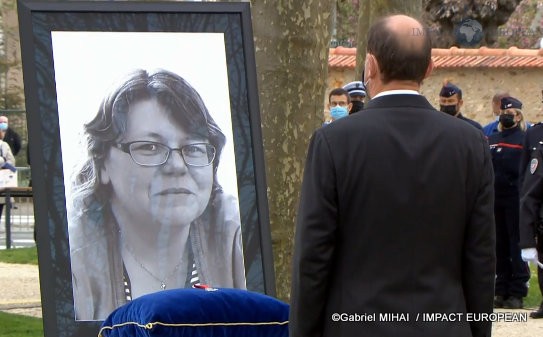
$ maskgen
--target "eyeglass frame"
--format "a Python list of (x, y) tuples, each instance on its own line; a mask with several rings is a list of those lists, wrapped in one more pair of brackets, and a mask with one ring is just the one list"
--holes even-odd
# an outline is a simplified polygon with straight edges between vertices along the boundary
[[(179, 152), (183, 161), (187, 166), (194, 167), (206, 167), (210, 165), (214, 162), (216, 155), (216, 147), (210, 143), (200, 142), (196, 143), (186, 144), (178, 148), (172, 148), (165, 144), (159, 142), (149, 141), (130, 141), (132, 142), (120, 143), (114, 143), (114, 147), (129, 155), (133, 162), (140, 166), (147, 167), (151, 167), (162, 166), (167, 162), (170, 157), (172, 152), (175, 151)], [(130, 146), (136, 143), (142, 143), (153, 144), (163, 146), (168, 149), (168, 151), (164, 161), (158, 164), (143, 164), (138, 162), (131, 153)], [(211, 147), (213, 150), (213, 155), (208, 164), (202, 165), (196, 165), (187, 163), (183, 149), (188, 146), (192, 146), (195, 145), (206, 145), (207, 148)]]

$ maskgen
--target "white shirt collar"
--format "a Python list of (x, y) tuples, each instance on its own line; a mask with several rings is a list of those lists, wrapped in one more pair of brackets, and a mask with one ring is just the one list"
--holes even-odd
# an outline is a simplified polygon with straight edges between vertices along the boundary
[(373, 99), (374, 99), (378, 97), (389, 95), (407, 94), (410, 95), (420, 95), (420, 93), (414, 90), (404, 90), (398, 89), (400, 90), (389, 90), (381, 92), (372, 98)]

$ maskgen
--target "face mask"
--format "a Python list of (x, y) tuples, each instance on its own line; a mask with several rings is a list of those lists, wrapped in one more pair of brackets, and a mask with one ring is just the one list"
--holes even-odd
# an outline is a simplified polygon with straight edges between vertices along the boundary
[(441, 111), (448, 114), (452, 116), (455, 116), (457, 112), (457, 106), (455, 105), (440, 105), (440, 111)]
[(358, 101), (353, 101), (352, 103), (352, 107), (350, 113), (351, 114), (362, 110), (364, 106), (364, 102)]
[(510, 128), (514, 126), (515, 124), (514, 117), (516, 116), (509, 114), (503, 114), (499, 116), (499, 121), (504, 128)]
[(337, 107), (332, 107), (330, 110), (331, 117), (335, 120), (345, 117), (348, 115), (348, 112), (346, 107), (336, 106)]
[(0, 130), (3, 131), (7, 130), (8, 126), (8, 124), (6, 123), (0, 123)]

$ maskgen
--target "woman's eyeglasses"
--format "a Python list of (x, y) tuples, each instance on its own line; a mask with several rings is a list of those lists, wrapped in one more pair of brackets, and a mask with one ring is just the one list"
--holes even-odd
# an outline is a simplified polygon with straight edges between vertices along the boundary
[(186, 165), (194, 167), (202, 167), (210, 165), (215, 158), (216, 150), (213, 145), (206, 143), (198, 143), (188, 144), (178, 148), (173, 148), (161, 143), (149, 141), (135, 141), (124, 143), (118, 143), (114, 145), (124, 152), (129, 154), (135, 163), (142, 166), (159, 166), (165, 164), (173, 151), (178, 151), (181, 155)]

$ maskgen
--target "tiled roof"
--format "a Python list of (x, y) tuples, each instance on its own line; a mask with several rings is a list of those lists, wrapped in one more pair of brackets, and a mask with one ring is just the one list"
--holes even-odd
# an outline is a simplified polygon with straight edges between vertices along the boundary
[[(543, 68), (543, 49), (519, 49), (515, 46), (508, 49), (496, 49), (484, 47), (477, 49), (465, 49), (454, 47), (448, 49), (432, 49), (432, 57), (435, 68)], [(332, 68), (354, 69), (356, 62), (356, 48), (337, 47), (330, 49), (329, 58), (329, 67)]]

